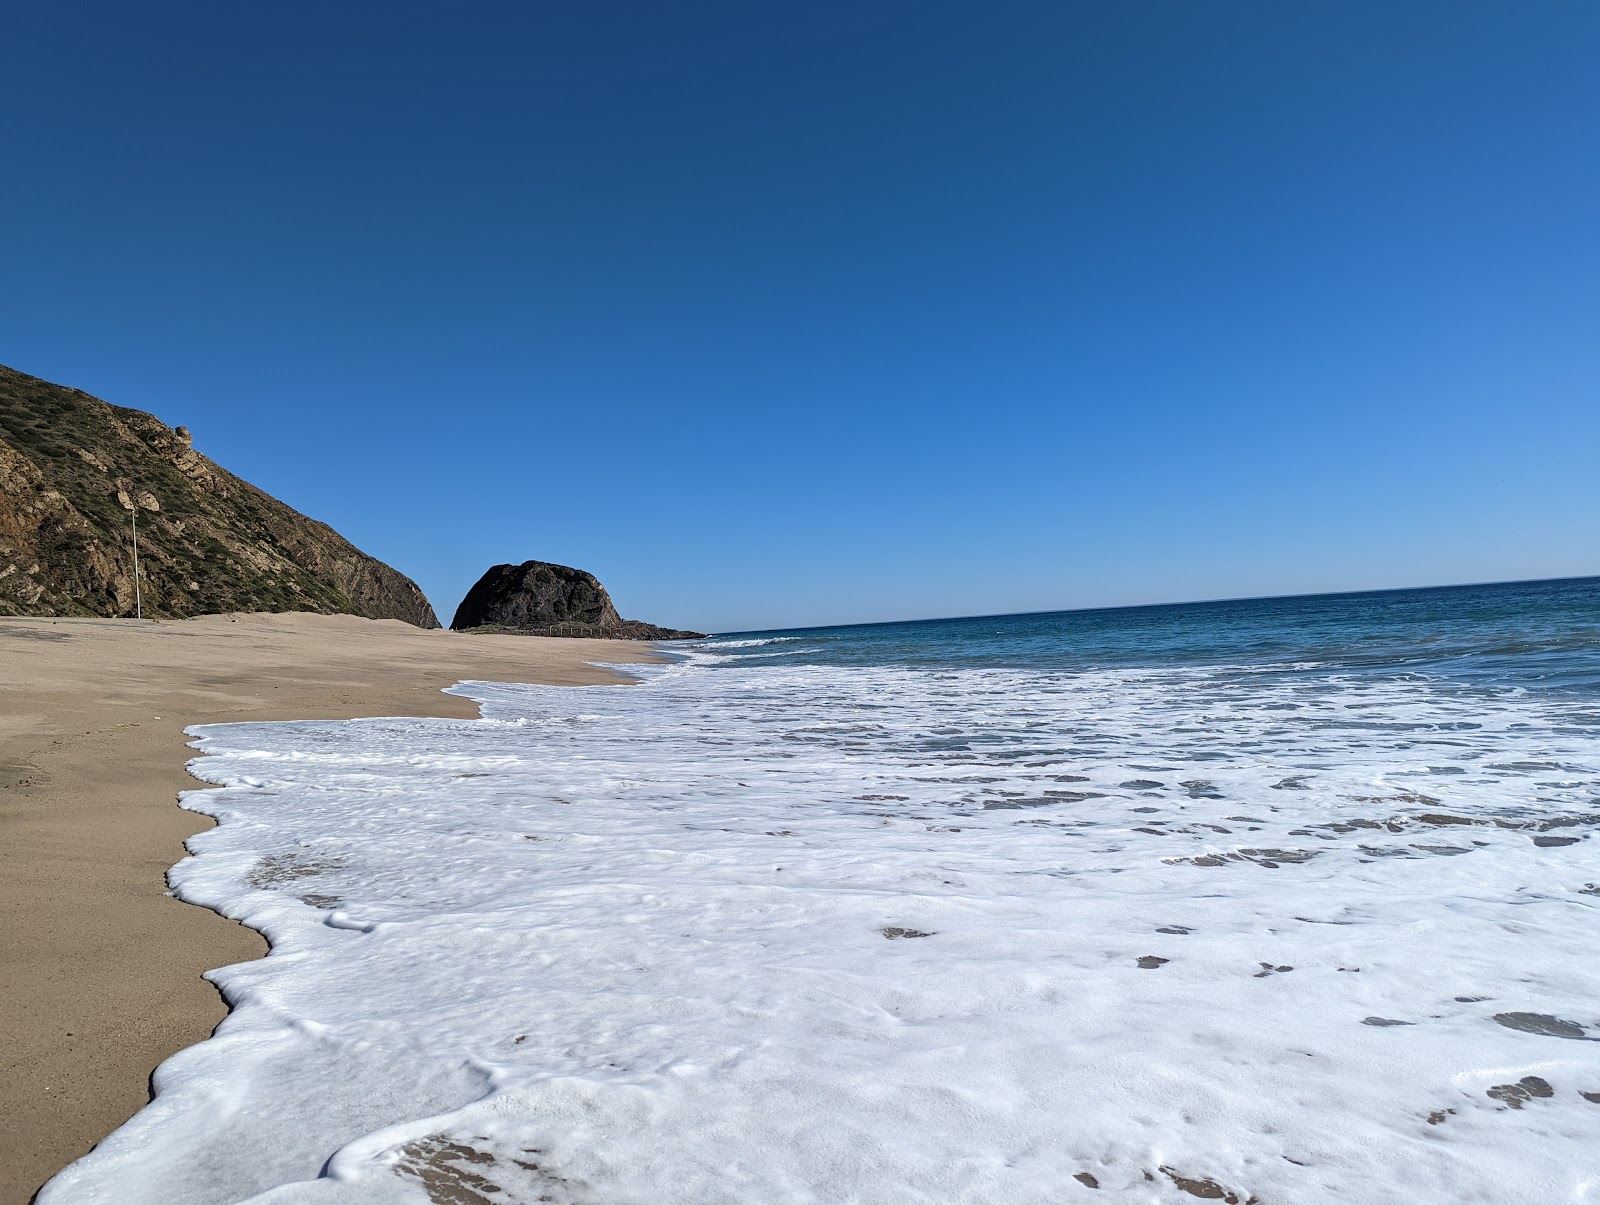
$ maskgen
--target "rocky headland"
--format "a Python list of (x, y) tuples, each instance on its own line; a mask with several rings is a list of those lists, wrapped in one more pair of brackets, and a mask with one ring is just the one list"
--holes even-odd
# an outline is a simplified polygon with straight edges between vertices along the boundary
[(640, 621), (622, 619), (605, 588), (593, 574), (571, 567), (532, 560), (517, 564), (503, 564), (492, 567), (476, 583), (459, 606), (450, 626), (454, 630), (517, 633), (531, 635), (647, 640), (697, 639), (705, 634), (666, 628)]
[(111, 405), (88, 394), (0, 366), (0, 615), (121, 617), (136, 613), (132, 521), (136, 516), (143, 615), (170, 618), (234, 611), (314, 612), (398, 619), (425, 629), (440, 626), (421, 590), (406, 576), (354, 547), (329, 526), (311, 519), (230, 473), (194, 449), (186, 428), (168, 426), (149, 413)]

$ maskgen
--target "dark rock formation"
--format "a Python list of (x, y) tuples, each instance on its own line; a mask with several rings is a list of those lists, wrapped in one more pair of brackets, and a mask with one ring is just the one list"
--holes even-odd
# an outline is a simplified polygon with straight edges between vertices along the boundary
[(152, 618), (232, 611), (310, 611), (398, 619), (423, 627), (439, 627), (431, 607), (412, 580), (358, 550), (325, 524), (313, 521), (221, 468), (193, 449), (187, 429), (169, 427), (148, 413), (114, 406), (81, 392), (0, 367), (0, 615), (130, 616), (135, 608), (130, 511), (137, 510), (143, 613)]
[(456, 611), (451, 627), (457, 630), (474, 629), (540, 635), (655, 640), (698, 638), (704, 634), (670, 629), (620, 617), (606, 590), (592, 574), (571, 567), (529, 560), (519, 565), (505, 564), (494, 566), (474, 585)]

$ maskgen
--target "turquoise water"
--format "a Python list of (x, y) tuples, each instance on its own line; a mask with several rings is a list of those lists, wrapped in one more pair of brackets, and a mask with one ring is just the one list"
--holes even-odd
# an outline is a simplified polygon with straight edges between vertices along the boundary
[(1481, 687), (1564, 688), (1593, 696), (1600, 693), (1600, 576), (1573, 579), (1023, 614), (726, 634), (702, 647), (734, 655), (740, 665), (756, 655), (775, 664), (835, 666), (939, 666), (1077, 669), (1245, 666), (1291, 674), (1419, 675)]

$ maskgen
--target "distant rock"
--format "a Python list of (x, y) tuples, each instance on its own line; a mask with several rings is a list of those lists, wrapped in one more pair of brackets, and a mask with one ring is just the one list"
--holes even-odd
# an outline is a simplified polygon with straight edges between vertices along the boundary
[(651, 640), (699, 638), (705, 634), (665, 628), (635, 620), (622, 620), (604, 587), (594, 575), (571, 567), (533, 560), (519, 564), (494, 565), (476, 583), (459, 606), (451, 625), (452, 629), (509, 632), (532, 635)]
[(399, 619), (423, 628), (438, 628), (438, 621), (422, 592), (408, 577), (357, 549), (330, 528), (299, 513), (195, 452), (187, 428), (172, 428), (146, 412), (117, 407), (81, 392), (0, 366), (0, 615), (129, 617), (136, 612), (131, 519), (137, 516), (143, 614), (154, 619), (233, 611), (304, 611)]

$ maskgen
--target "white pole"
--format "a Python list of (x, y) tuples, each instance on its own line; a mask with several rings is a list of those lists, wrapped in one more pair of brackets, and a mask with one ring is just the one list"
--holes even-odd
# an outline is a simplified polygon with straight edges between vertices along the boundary
[(142, 619), (142, 595), (140, 581), (139, 563), (137, 537), (137, 496), (135, 495), (131, 509), (133, 540), (133, 560), (136, 595), (136, 619)]

